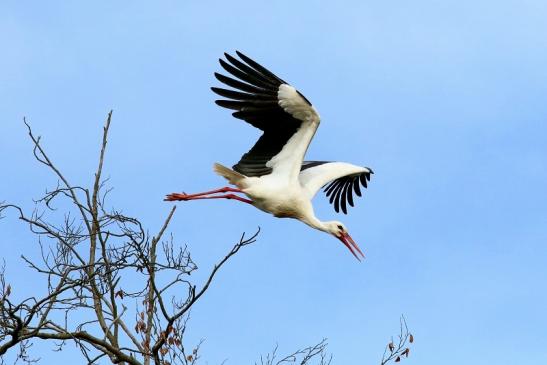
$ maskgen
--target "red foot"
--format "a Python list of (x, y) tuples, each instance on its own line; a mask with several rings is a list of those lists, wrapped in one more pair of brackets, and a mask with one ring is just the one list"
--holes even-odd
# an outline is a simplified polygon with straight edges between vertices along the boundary
[(184, 193), (172, 193), (165, 196), (164, 201), (184, 201), (189, 200), (188, 195)]

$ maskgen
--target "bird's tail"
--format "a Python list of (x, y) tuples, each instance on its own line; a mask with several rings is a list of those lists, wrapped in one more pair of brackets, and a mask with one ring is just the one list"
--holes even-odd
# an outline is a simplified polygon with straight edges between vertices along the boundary
[(236, 186), (241, 187), (241, 183), (245, 178), (245, 176), (216, 162), (213, 167), (214, 172), (228, 180), (229, 182), (230, 183)]

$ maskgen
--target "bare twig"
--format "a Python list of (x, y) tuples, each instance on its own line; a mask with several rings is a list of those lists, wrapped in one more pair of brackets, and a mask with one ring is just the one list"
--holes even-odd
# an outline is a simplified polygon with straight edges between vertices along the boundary
[(327, 339), (323, 339), (319, 343), (296, 351), (279, 359), (277, 354), (278, 348), (277, 344), (270, 353), (264, 356), (261, 356), (259, 362), (255, 362), (255, 365), (278, 365), (291, 363), (292, 364), (306, 365), (314, 363), (318, 365), (330, 365), (332, 360), (332, 355), (327, 353)]
[(410, 346), (414, 341), (413, 335), (409, 332), (405, 317), (401, 314), (400, 321), (400, 332), (398, 336), (397, 341), (394, 342), (393, 338), (391, 338), (390, 342), (387, 344), (380, 364), (384, 365), (390, 362), (390, 361), (399, 362), (404, 358), (408, 358), (410, 351)]

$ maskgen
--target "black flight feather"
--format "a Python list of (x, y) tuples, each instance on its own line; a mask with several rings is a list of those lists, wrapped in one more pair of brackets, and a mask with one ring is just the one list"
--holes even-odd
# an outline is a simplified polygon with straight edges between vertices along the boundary
[(243, 120), (264, 132), (251, 150), (243, 155), (238, 163), (233, 166), (234, 170), (248, 176), (263, 176), (272, 172), (272, 167), (268, 167), (267, 163), (282, 150), (287, 142), (300, 128), (302, 121), (295, 118), (279, 106), (278, 92), (281, 85), (287, 83), (270, 71), (240, 52), (236, 52), (241, 61), (231, 55), (225, 54), (227, 61), (219, 60), (221, 67), (235, 78), (215, 73), (215, 77), (224, 84), (237, 90), (231, 90), (215, 87), (211, 91), (229, 100), (216, 100), (217, 104), (227, 109), (236, 110), (232, 114), (235, 118)]
[[(352, 207), (354, 207), (353, 191), (360, 197), (362, 195), (359, 183), (367, 189), (367, 181), (369, 181), (371, 173), (367, 171), (366, 172), (344, 176), (327, 183), (323, 186), (323, 190), (329, 199), (329, 203), (334, 205), (335, 212), (339, 212), (341, 207), (343, 214), (347, 214), (347, 204)], [(308, 168), (328, 162), (312, 161), (304, 161), (302, 165), (301, 172)]]
[(239, 51), (236, 51), (236, 54), (244, 61), (249, 65), (259, 72), (277, 81), (278, 83), (283, 84), (288, 84), (288, 83), (281, 79), (270, 71), (265, 68)]
[(276, 87), (278, 84), (277, 80), (273, 80), (269, 78), (265, 75), (260, 73), (226, 53), (225, 54), (226, 59), (233, 65), (243, 72), (271, 86)]
[(248, 74), (233, 66), (221, 59), (218, 60), (223, 68), (234, 76), (248, 83), (261, 88), (269, 90), (277, 90), (276, 86), (266, 82), (253, 76)]

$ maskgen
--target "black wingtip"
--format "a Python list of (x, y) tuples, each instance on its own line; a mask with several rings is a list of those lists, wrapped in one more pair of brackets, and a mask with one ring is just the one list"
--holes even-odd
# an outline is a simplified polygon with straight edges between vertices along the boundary
[[(221, 66), (225, 69), (227, 68), (225, 66), (229, 64), (224, 60), (225, 59), (219, 58), (219, 62)], [(229, 72), (228, 69), (227, 71)]]
[(223, 94), (223, 89), (216, 87), (210, 87), (211, 90), (216, 94), (222, 96), (226, 96), (224, 95)]
[(228, 53), (225, 52), (224, 55), (227, 61), (228, 61), (233, 64), (233, 60), (236, 60), (237, 62), (237, 59)]

